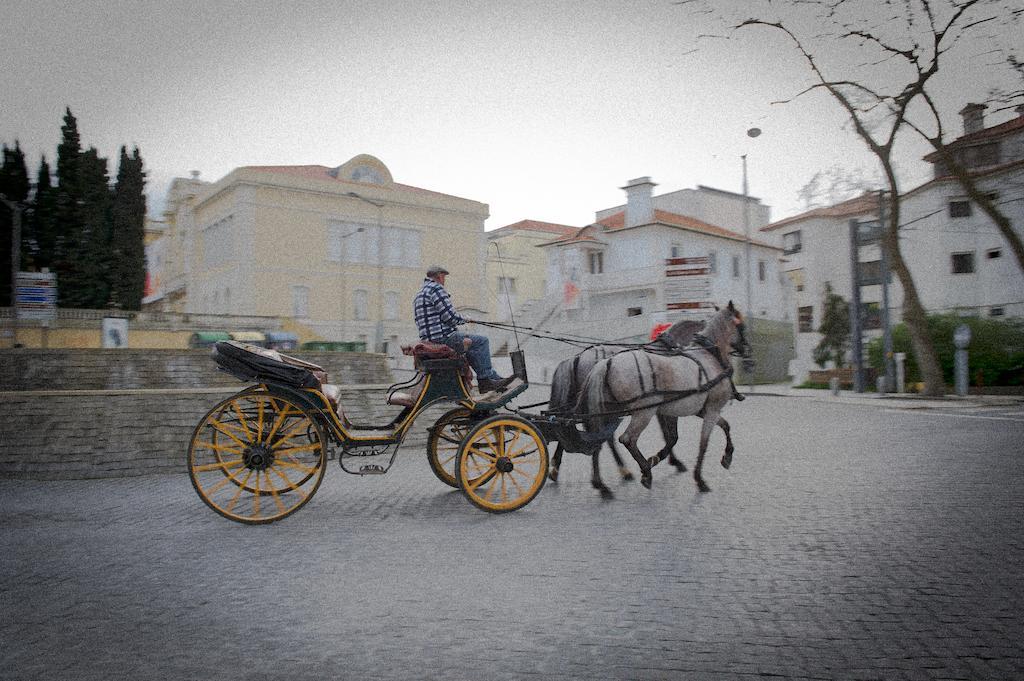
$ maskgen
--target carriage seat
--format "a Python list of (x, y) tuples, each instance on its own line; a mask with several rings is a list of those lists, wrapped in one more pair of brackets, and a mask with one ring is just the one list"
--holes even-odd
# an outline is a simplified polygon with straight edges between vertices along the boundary
[(444, 344), (421, 340), (413, 345), (403, 345), (402, 350), (403, 354), (409, 356), (413, 356), (417, 361), (421, 360), (438, 359), (458, 359), (462, 357), (452, 348)]

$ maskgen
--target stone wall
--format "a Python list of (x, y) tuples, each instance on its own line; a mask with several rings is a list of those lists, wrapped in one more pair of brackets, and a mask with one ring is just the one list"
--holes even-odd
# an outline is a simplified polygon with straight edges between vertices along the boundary
[[(186, 473), (186, 451), (196, 425), (214, 404), (247, 386), (214, 366), (206, 351), (176, 350), (48, 350), (14, 349), (0, 352), (0, 478), (65, 479), (130, 476), (157, 473)], [(302, 353), (300, 357), (327, 367), (332, 381), (342, 384), (341, 403), (348, 417), (355, 423), (381, 424), (389, 422), (401, 409), (385, 404), (386, 388), (393, 381), (384, 356), (358, 353)], [(438, 406), (421, 415), (406, 438), (401, 455), (423, 456), (427, 431), (442, 410)]]
[[(158, 473), (186, 473), (186, 453), (195, 426), (215, 404), (234, 393), (236, 389), (208, 388), (189, 390), (150, 390), (0, 393), (0, 408), (5, 416), (0, 421), (0, 478), (51, 479), (72, 479), (131, 476)], [(345, 386), (340, 401), (353, 422), (377, 424), (389, 422), (401, 409), (385, 404), (386, 386)], [(425, 449), (427, 431), (439, 414), (433, 408), (420, 416), (404, 442), (399, 456), (422, 456)]]
[[(54, 390), (186, 389), (190, 388), (242, 386), (241, 381), (219, 370), (210, 357), (210, 350), (124, 349), (71, 349), (53, 350), (20, 348), (0, 350), (0, 391)], [(295, 356), (322, 366), (328, 371), (329, 382), (337, 384), (371, 384), (390, 383), (392, 379), (386, 357), (381, 354), (333, 352), (296, 352)]]

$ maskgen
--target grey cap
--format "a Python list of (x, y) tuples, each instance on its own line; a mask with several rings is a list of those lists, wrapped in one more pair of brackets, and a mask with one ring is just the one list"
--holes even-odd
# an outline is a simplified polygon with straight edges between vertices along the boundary
[(449, 271), (444, 267), (440, 265), (432, 265), (427, 269), (426, 274), (428, 276), (432, 276), (440, 274), (449, 274)]

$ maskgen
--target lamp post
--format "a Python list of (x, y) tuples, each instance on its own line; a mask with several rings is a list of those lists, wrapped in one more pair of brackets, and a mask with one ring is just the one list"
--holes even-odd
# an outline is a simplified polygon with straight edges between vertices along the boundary
[[(747, 331), (752, 337), (754, 322), (752, 299), (752, 252), (751, 229), (749, 211), (749, 194), (748, 185), (747, 154), (741, 155), (742, 163), (743, 222), (744, 227), (746, 270), (746, 315)], [(745, 360), (743, 364), (748, 380), (748, 392), (753, 392), (753, 384), (754, 364), (752, 359)], [(761, 134), (761, 129), (753, 127), (746, 131), (747, 137), (756, 138)]]
[(377, 209), (377, 235), (376, 252), (377, 288), (376, 297), (377, 301), (376, 308), (376, 319), (374, 345), (374, 352), (383, 352), (383, 316), (382, 312), (383, 284), (383, 253), (382, 216), (384, 203), (370, 199), (350, 190), (346, 195), (360, 200), (373, 206)]

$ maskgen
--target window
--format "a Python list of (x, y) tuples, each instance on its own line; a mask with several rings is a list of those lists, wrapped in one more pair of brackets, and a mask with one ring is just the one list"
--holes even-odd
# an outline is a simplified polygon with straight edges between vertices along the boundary
[(972, 212), (972, 207), (970, 202), (966, 200), (949, 201), (949, 216), (952, 218), (962, 218), (971, 216)]
[(813, 332), (813, 306), (803, 306), (798, 308), (798, 328), (799, 332)]
[(717, 269), (717, 251), (712, 250), (708, 252), (708, 269), (710, 275), (716, 275), (718, 270)]
[(368, 292), (365, 290), (355, 290), (353, 293), (354, 319), (358, 320), (368, 320)]
[(759, 281), (765, 281), (766, 279), (767, 263), (762, 260), (758, 260), (758, 277)]
[(803, 269), (797, 269), (786, 272), (796, 291), (799, 292), (804, 290), (805, 277), (805, 273)]
[(983, 144), (966, 148), (966, 166), (973, 167), (995, 165), (1000, 162), (1000, 153), (998, 141)]
[(398, 227), (378, 226), (339, 221), (329, 221), (327, 231), (327, 260), (335, 262), (417, 268), (421, 266), (421, 234), (418, 230)]
[(966, 252), (964, 253), (953, 253), (951, 256), (953, 274), (961, 274), (972, 273), (975, 271), (974, 256), (974, 252)]
[(802, 250), (801, 236), (801, 230), (787, 233), (783, 235), (783, 242), (784, 254), (791, 254), (799, 252)]
[(603, 273), (603, 252), (591, 251), (588, 256), (589, 268), (589, 274), (599, 274)]
[(1000, 317), (1005, 315), (1005, 309), (1002, 307), (990, 307), (989, 315), (993, 317)]
[(497, 291), (498, 295), (508, 294), (513, 296), (516, 292), (516, 282), (515, 278), (509, 277), (498, 277), (497, 284)]
[(735, 255), (732, 258), (732, 274), (733, 278), (740, 278), (740, 257)]
[(989, 249), (986, 253), (988, 259), (996, 259), (1000, 258), (1002, 254), (1000, 248), (993, 249)]
[(308, 317), (308, 308), (309, 288), (305, 286), (292, 286), (293, 316), (297, 318), (304, 318)]
[(673, 244), (670, 249), (670, 258), (679, 258), (683, 257), (683, 250), (682, 246), (677, 244)]
[(399, 298), (399, 293), (392, 291), (387, 291), (384, 296), (384, 318), (388, 320), (394, 320), (398, 319)]
[(643, 311), (641, 307), (631, 307), (627, 309), (627, 316), (631, 317), (638, 316), (642, 315)]

